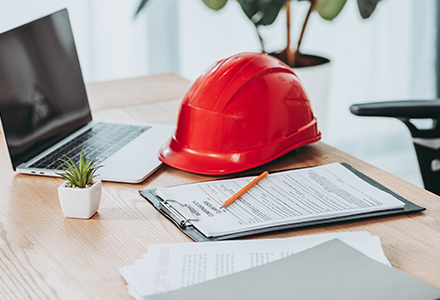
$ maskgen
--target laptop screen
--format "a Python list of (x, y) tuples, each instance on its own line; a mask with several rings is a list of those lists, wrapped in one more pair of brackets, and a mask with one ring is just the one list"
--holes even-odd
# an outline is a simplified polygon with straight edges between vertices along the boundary
[(92, 119), (69, 19), (67, 10), (63, 9), (50, 15), (6, 32), (0, 35), (0, 116), (4, 134), (14, 169), (21, 163), (46, 149), (82, 126)]

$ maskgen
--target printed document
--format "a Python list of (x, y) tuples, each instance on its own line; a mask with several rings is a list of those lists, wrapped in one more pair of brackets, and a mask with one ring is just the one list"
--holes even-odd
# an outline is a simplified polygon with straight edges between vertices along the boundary
[(232, 204), (224, 208), (220, 208), (224, 202), (255, 178), (251, 177), (215, 181), (168, 187), (159, 187), (156, 192), (158, 196), (164, 200), (171, 200), (178, 201), (181, 205), (173, 205), (173, 207), (189, 218), (193, 218), (188, 209), (186, 212), (182, 205), (190, 206), (191, 214), (196, 215), (199, 220), (191, 223), (207, 237), (219, 236), (227, 234), (278, 225), (297, 223), (360, 214), (369, 212), (404, 208), (404, 203), (396, 198), (363, 180), (339, 163), (325, 165), (270, 174)]
[(147, 252), (142, 260), (138, 260), (132, 265), (121, 268), (120, 272), (129, 284), (130, 293), (136, 298), (141, 298), (145, 296), (177, 289), (224, 276), (272, 262), (313, 247), (330, 240), (337, 238), (347, 244), (368, 256), (386, 265), (391, 266), (383, 252), (379, 238), (371, 235), (367, 232), (342, 232), (289, 238), (227, 241), (196, 243), (162, 244), (150, 244)]
[(333, 239), (314, 247), (275, 261), (247, 270), (172, 291), (143, 297), (144, 300), (167, 300), (171, 299), (206, 300), (243, 299), (262, 300), (273, 299), (282, 300), (301, 299), (316, 300), (327, 299), (350, 300), (382, 300), (397, 299), (401, 300), (440, 299), (440, 290), (403, 272), (383, 265), (370, 258), (338, 239)]

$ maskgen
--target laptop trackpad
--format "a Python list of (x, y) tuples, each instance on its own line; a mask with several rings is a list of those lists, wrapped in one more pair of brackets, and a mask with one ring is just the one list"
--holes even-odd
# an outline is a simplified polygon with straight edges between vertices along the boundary
[(110, 157), (101, 163), (105, 166), (99, 170), (100, 178), (105, 181), (117, 181), (135, 183), (141, 182), (148, 176), (160, 167), (161, 163), (158, 157), (158, 152), (160, 148), (172, 135), (174, 131), (174, 125), (162, 124), (156, 124)]

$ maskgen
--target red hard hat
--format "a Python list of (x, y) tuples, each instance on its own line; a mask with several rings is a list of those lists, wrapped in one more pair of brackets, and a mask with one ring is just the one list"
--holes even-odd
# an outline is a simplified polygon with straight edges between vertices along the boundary
[(186, 91), (181, 104), (176, 131), (172, 138), (163, 145), (159, 152), (159, 159), (166, 164), (176, 168), (200, 174), (215, 175), (228, 174), (253, 168), (273, 160), (294, 149), (320, 140), (321, 136), (307, 96), (298, 78), (290, 68), (279, 60), (269, 55), (260, 53), (241, 53), (217, 62), (205, 71)]

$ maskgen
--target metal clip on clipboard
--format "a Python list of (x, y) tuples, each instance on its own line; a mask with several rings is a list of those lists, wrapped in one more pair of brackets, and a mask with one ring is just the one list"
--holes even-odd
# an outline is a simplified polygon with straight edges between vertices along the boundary
[[(193, 210), (190, 206), (186, 204), (182, 204), (179, 202), (175, 200), (171, 200), (167, 199), (169, 200), (164, 200), (159, 202), (159, 208), (165, 213), (180, 226), (185, 228), (188, 225), (192, 225), (191, 222), (195, 221), (199, 221), (199, 219), (196, 215)], [(194, 217), (195, 218), (187, 218), (169, 204), (169, 202), (173, 202), (178, 204), (183, 207), (187, 207), (188, 209)]]

